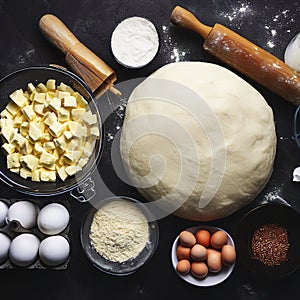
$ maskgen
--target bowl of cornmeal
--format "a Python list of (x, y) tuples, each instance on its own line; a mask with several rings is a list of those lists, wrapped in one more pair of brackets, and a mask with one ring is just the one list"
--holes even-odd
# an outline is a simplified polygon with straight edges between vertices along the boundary
[(97, 202), (89, 211), (82, 225), (81, 232), (81, 241), (83, 249), (87, 257), (95, 267), (104, 272), (113, 275), (127, 275), (136, 271), (148, 262), (154, 254), (156, 250), (159, 238), (158, 226), (153, 215), (146, 205), (134, 199), (126, 197), (113, 197)]

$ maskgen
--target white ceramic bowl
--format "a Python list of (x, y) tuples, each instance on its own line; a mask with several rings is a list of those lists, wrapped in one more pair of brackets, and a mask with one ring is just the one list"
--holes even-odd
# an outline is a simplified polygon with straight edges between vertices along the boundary
[[(223, 266), (220, 272), (216, 273), (209, 272), (205, 278), (201, 279), (195, 278), (190, 272), (186, 275), (179, 274), (176, 270), (176, 268), (178, 261), (176, 253), (176, 250), (179, 243), (179, 237), (178, 235), (173, 244), (171, 252), (171, 258), (173, 266), (175, 271), (178, 275), (180, 277), (187, 282), (196, 286), (200, 286), (205, 287), (217, 285), (227, 279), (233, 270), (235, 265), (235, 263), (228, 267)], [(220, 228), (211, 226), (194, 226), (196, 227), (191, 227), (183, 230), (191, 231), (194, 235), (198, 230), (204, 229), (208, 231), (212, 234), (217, 231), (220, 230), (225, 232), (228, 238), (227, 244), (235, 247), (234, 242), (230, 235), (224, 230)]]

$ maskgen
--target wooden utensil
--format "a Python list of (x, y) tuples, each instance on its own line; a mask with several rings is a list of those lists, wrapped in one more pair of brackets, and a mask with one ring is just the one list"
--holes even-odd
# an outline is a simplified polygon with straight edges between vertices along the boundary
[(171, 22), (176, 25), (193, 31), (201, 35), (205, 40), (203, 45), (204, 49), (214, 56), (223, 61), (234, 68), (282, 97), (294, 105), (300, 105), (300, 75), (286, 64), (282, 61), (231, 30), (217, 23), (212, 27), (203, 24), (189, 11), (177, 5), (171, 15)]
[(65, 58), (66, 62), (72, 71), (84, 80), (91, 90), (99, 96), (109, 88), (114, 94), (122, 94), (112, 86), (117, 78), (114, 70), (110, 67), (94, 53), (81, 43), (60, 19), (55, 16), (50, 14), (46, 14), (39, 20), (39, 26), (42, 32), (47, 38), (51, 42), (62, 51), (66, 55)]

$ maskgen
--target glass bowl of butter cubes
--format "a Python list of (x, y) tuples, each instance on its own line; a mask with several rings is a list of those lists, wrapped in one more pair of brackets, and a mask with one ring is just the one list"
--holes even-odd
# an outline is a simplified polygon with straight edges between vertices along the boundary
[(0, 130), (2, 140), (0, 157), (0, 179), (11, 187), (20, 192), (37, 196), (60, 194), (75, 188), (91, 174), (99, 162), (102, 145), (102, 134), (101, 117), (89, 89), (81, 79), (72, 73), (56, 67), (30, 67), (12, 73), (0, 80)]

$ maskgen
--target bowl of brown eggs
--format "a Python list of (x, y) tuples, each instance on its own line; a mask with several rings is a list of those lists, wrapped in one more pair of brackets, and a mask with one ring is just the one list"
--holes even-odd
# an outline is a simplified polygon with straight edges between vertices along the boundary
[(234, 241), (230, 235), (224, 230), (220, 228), (212, 226), (194, 226), (186, 229), (180, 232), (173, 244), (171, 254), (172, 263), (175, 270), (179, 277), (193, 285), (200, 286), (211, 286), (219, 284), (229, 277), (234, 268), (236, 260), (236, 253)]

